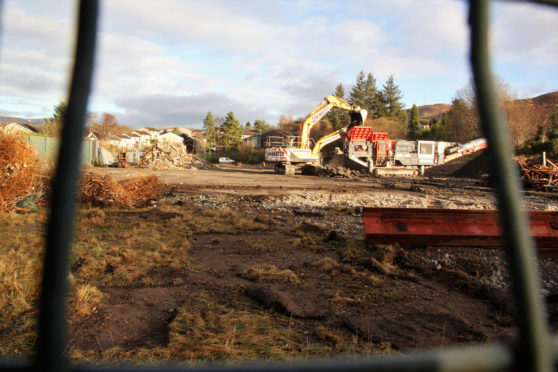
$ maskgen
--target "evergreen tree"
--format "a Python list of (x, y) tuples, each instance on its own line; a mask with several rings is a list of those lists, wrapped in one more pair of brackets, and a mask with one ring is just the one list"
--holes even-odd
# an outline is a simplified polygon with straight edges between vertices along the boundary
[(376, 80), (371, 72), (365, 75), (364, 71), (360, 71), (357, 77), (357, 80), (355, 84), (352, 88), (349, 101), (353, 104), (357, 105), (367, 110), (369, 114), (369, 117), (378, 117), (383, 115), (378, 114), (383, 111), (381, 97), (377, 88)]
[(414, 104), (413, 103), (411, 115), (411, 120), (408, 126), (408, 137), (411, 139), (417, 139), (419, 136), (419, 127), (420, 123), (419, 112), (418, 107)]
[(394, 81), (393, 75), (390, 75), (387, 81), (383, 86), (383, 91), (382, 91), (386, 114), (387, 118), (405, 123), (406, 121), (406, 115), (403, 109), (403, 105), (401, 102), (403, 96), (398, 86)]
[(45, 119), (45, 125), (44, 132), (47, 136), (52, 137), (58, 137), (60, 133), (64, 120), (67, 108), (67, 104), (64, 102), (60, 102), (59, 104), (54, 106), (53, 111), (54, 109), (53, 115), (50, 119)]
[(54, 106), (54, 110), (53, 117), (50, 119), (54, 122), (60, 125), (62, 125), (64, 120), (64, 117), (66, 113), (67, 109), (67, 103), (65, 102), (60, 102), (58, 105)]
[(366, 107), (366, 80), (364, 71), (361, 70), (357, 76), (356, 84), (352, 87), (350, 95), (349, 100), (352, 104), (357, 105), (362, 107)]
[(335, 93), (334, 94), (336, 97), (344, 99), (344, 87), (342, 83), (339, 83), (336, 87)]
[(203, 127), (205, 131), (206, 139), (207, 146), (210, 148), (215, 146), (216, 145), (217, 135), (215, 127), (215, 123), (211, 112), (208, 112), (208, 113), (203, 123)]
[(364, 89), (364, 106), (360, 106), (364, 108), (368, 111), (370, 117), (377, 117), (376, 113), (377, 111), (377, 106), (376, 102), (377, 96), (377, 91), (376, 80), (372, 73), (368, 73), (366, 79)]
[(247, 121), (245, 124), (245, 128), (248, 129), (252, 129), (252, 123), (251, 125), (250, 121)]
[(229, 112), (225, 120), (221, 126), (221, 142), (225, 149), (225, 150), (229, 150), (236, 149), (240, 146), (242, 137), (242, 129), (239, 124), (238, 120), (235, 119), (233, 112)]
[[(345, 110), (342, 110), (338, 108), (334, 107), (327, 115), (326, 117), (330, 122), (335, 130), (337, 130), (347, 125), (348, 121), (347, 115)], [(335, 92), (333, 95), (339, 98), (344, 99), (344, 88), (342, 84), (343, 83), (339, 83), (336, 88)]]
[(258, 131), (258, 133), (261, 133), (265, 131), (270, 128), (270, 125), (264, 120), (256, 120), (254, 124), (254, 129)]
[(387, 104), (385, 99), (384, 92), (380, 90), (381, 91), (377, 91), (376, 95), (375, 104), (375, 111), (374, 113), (375, 117), (386, 117), (388, 116), (387, 111)]

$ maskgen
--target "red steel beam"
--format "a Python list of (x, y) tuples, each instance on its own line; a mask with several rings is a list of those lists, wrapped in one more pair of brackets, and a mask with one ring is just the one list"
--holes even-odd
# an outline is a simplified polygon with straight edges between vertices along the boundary
[[(501, 232), (498, 217), (498, 211), (492, 210), (466, 210), (432, 209), (371, 208), (363, 208), (363, 221), (367, 242), (374, 243), (390, 244), (396, 242), (405, 246), (451, 246), (474, 247), (502, 247)], [(558, 212), (529, 211), (532, 234), (540, 256), (545, 257), (558, 258)]]

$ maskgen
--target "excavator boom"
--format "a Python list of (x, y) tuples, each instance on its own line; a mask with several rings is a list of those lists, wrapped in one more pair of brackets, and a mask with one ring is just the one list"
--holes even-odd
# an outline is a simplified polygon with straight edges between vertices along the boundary
[(310, 142), (309, 138), (312, 127), (320, 121), (331, 109), (335, 107), (347, 110), (353, 112), (360, 113), (360, 125), (365, 122), (367, 115), (367, 111), (356, 105), (352, 105), (343, 99), (335, 96), (326, 96), (322, 102), (308, 115), (300, 125), (298, 135), (300, 139), (300, 144), (299, 148), (306, 149), (310, 149)]

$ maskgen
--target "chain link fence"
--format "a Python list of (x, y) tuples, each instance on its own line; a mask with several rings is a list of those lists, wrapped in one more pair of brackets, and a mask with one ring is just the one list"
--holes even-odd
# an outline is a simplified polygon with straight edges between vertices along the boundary
[[(0, 371), (29, 371), (33, 370), (50, 371), (180, 371), (184, 370), (207, 371), (444, 371), (489, 371), (506, 370), (529, 371), (553, 371), (558, 354), (558, 336), (549, 334), (547, 316), (539, 289), (540, 280), (535, 269), (535, 257), (533, 243), (528, 233), (525, 213), (520, 208), (521, 197), (519, 181), (513, 169), (510, 146), (498, 112), (492, 79), (488, 44), (489, 26), (489, 0), (470, 0), (469, 21), (471, 32), (471, 63), (479, 106), (479, 114), (493, 164), (492, 173), (496, 180), (496, 189), (507, 256), (510, 266), (516, 323), (520, 333), (513, 344), (493, 344), (449, 349), (391, 357), (376, 357), (362, 356), (357, 358), (245, 364), (188, 368), (179, 364), (163, 364), (155, 366), (71, 365), (63, 358), (66, 342), (66, 310), (68, 256), (75, 206), (71, 198), (65, 197), (76, 192), (81, 161), (82, 141), (73, 141), (74, 138), (82, 138), (85, 113), (90, 88), (96, 38), (98, 0), (82, 0), (80, 4), (77, 44), (66, 121), (63, 127), (48, 228), (47, 250), (45, 255), (38, 341), (36, 359), (28, 364), (0, 361)], [(557, 1), (541, 0), (533, 2), (556, 7)]]

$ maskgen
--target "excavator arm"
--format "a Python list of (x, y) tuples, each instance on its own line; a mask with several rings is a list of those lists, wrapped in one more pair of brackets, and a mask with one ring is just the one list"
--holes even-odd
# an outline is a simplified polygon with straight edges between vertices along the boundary
[(361, 119), (361, 124), (363, 124), (367, 116), (367, 111), (356, 105), (352, 105), (343, 99), (335, 96), (327, 96), (305, 119), (299, 126), (300, 149), (310, 149), (310, 143), (309, 139), (310, 131), (314, 125), (320, 121), (332, 108), (336, 107), (344, 109), (352, 112), (356, 112), (360, 113)]
[(347, 129), (348, 128), (341, 128), (341, 129), (333, 132), (319, 139), (315, 144), (313, 148), (311, 153), (313, 157), (314, 156), (319, 157), (320, 152), (323, 147), (341, 138), (344, 133), (346, 133)]

